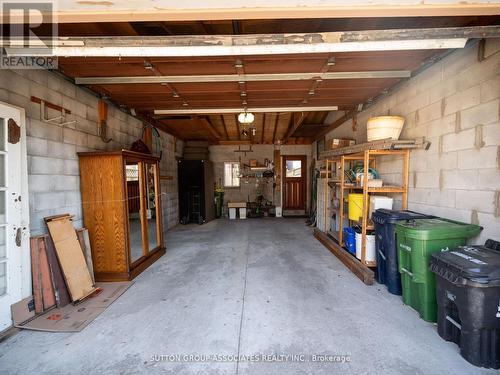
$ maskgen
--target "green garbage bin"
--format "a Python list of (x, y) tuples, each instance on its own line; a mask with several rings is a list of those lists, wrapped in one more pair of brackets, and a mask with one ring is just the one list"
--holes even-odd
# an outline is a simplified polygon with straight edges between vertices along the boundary
[(403, 302), (418, 311), (422, 319), (431, 322), (436, 322), (437, 318), (436, 285), (435, 276), (429, 269), (429, 262), (432, 254), (447, 249), (452, 249), (466, 244), (466, 240), (479, 234), (483, 227), (439, 218), (433, 219), (422, 219), (405, 222), (401, 222), (396, 225), (396, 238), (398, 246), (398, 259), (399, 263), (398, 270), (401, 274)]

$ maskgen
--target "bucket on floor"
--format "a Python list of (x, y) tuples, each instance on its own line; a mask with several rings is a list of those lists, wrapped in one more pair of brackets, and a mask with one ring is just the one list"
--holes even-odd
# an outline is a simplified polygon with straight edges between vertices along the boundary
[(402, 130), (404, 124), (405, 118), (398, 116), (379, 116), (368, 119), (367, 124), (367, 142), (378, 140), (391, 138), (389, 139), (398, 140)]
[(355, 254), (356, 252), (355, 232), (353, 228), (347, 227), (346, 226), (343, 230), (344, 238), (344, 242), (347, 249), (351, 254)]
[[(365, 258), (365, 262), (376, 262), (375, 239), (375, 234), (366, 234), (366, 239)], [(355, 232), (356, 254), (356, 258), (361, 260), (362, 256), (362, 234)]]
[(348, 216), (349, 220), (358, 221), (363, 214), (363, 194), (357, 194), (353, 193), (348, 195)]
[(276, 217), (282, 217), (282, 208), (281, 206), (277, 206), (275, 209)]

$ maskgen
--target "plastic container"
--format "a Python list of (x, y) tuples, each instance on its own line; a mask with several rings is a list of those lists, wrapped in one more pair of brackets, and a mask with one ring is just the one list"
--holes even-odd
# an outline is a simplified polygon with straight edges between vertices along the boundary
[(348, 195), (348, 216), (349, 220), (358, 221), (363, 214), (363, 194), (357, 194), (353, 193)]
[(395, 233), (396, 223), (407, 220), (412, 220), (430, 218), (434, 217), (410, 211), (395, 211), (388, 209), (378, 209), (373, 213), (372, 218), (375, 228), (375, 235), (377, 266), (377, 273), (376, 278), (378, 283), (386, 285), (388, 290), (391, 294), (400, 295), (402, 294), (401, 278), (398, 269), (398, 257), (396, 243), (396, 237)]
[(347, 227), (343, 229), (344, 238), (344, 242), (347, 249), (351, 254), (356, 254), (356, 241), (355, 237), (356, 233), (355, 233), (354, 229), (350, 228), (351, 227)]
[(277, 217), (282, 217), (282, 208), (281, 206), (277, 206), (275, 210), (276, 216)]
[(236, 208), (229, 208), (229, 219), (233, 220), (236, 219)]
[(239, 218), (242, 219), (246, 219), (247, 217), (247, 208), (239, 208)]
[(452, 249), (465, 244), (467, 239), (478, 235), (483, 228), (476, 225), (462, 223), (440, 218), (430, 219), (412, 220), (408, 222), (400, 222), (396, 224), (396, 234), (398, 246), (398, 270), (401, 274), (403, 302), (417, 310), (421, 318), (430, 322), (436, 322), (437, 314), (435, 276), (428, 268), (430, 258), (432, 254), (443, 250)]
[[(367, 234), (366, 237), (365, 258), (365, 262), (376, 262), (375, 239), (375, 234)], [(361, 260), (362, 256), (362, 234), (355, 232), (356, 248), (356, 258)]]
[(368, 142), (378, 140), (385, 139), (389, 139), (398, 140), (402, 130), (404, 124), (405, 118), (398, 116), (379, 116), (368, 119), (367, 124), (367, 138)]
[[(368, 187), (377, 188), (381, 188), (383, 185), (383, 180), (381, 179), (373, 179), (369, 178), (368, 181)], [(361, 187), (364, 187), (364, 179), (362, 178), (361, 177), (360, 182)]]
[(369, 217), (372, 217), (373, 213), (377, 210), (379, 209), (383, 209), (392, 210), (393, 206), (393, 198), (392, 198), (385, 196), (378, 196), (372, 195), (370, 198), (370, 202)]
[(465, 247), (455, 249), (438, 253), (431, 255), (430, 268), (436, 275), (437, 284), (438, 322), (438, 333), (444, 340), (453, 342), (459, 345), (461, 356), (474, 365), (482, 367), (500, 369), (500, 252), (480, 246)]

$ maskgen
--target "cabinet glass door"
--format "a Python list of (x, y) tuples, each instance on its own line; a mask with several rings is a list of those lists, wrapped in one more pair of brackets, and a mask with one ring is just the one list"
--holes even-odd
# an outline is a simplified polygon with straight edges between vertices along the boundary
[(126, 166), (126, 177), (127, 191), (128, 209), (130, 241), (130, 264), (136, 261), (144, 255), (143, 252), (142, 211), (141, 187), (142, 189), (141, 178), (142, 174), (141, 169), (141, 163), (127, 161)]
[(156, 164), (145, 163), (145, 170), (146, 206), (147, 229), (148, 235), (148, 251), (151, 251), (158, 247), (160, 243), (160, 235), (159, 214), (158, 210), (159, 208), (158, 201), (160, 198), (157, 191), (158, 182), (158, 178)]

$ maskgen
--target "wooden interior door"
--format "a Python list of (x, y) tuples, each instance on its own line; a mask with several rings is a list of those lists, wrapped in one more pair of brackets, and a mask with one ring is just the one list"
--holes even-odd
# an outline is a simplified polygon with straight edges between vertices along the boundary
[(306, 206), (306, 193), (307, 169), (306, 164), (307, 158), (305, 155), (293, 156), (287, 156), (283, 156), (283, 171), (282, 175), (283, 181), (283, 210), (296, 211), (295, 214), (305, 214)]

